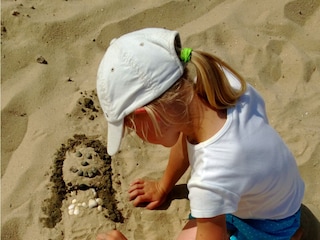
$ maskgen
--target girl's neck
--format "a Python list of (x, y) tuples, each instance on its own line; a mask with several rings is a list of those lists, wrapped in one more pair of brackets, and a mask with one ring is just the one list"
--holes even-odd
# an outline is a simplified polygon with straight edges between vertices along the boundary
[(189, 106), (189, 110), (191, 121), (185, 127), (185, 131), (183, 131), (187, 137), (188, 141), (193, 144), (197, 144), (206, 140), (210, 138), (216, 134), (224, 125), (226, 121), (227, 117), (227, 110), (221, 110), (213, 109), (210, 107), (196, 95), (195, 95), (192, 100)]

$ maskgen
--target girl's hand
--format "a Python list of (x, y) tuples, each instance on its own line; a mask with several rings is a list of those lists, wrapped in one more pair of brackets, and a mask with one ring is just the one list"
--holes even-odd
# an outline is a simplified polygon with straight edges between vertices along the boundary
[(158, 207), (166, 200), (167, 194), (161, 185), (159, 181), (152, 181), (140, 179), (138, 179), (133, 182), (130, 185), (129, 191), (130, 201), (134, 200), (133, 201), (134, 206), (137, 206), (142, 203), (150, 203), (145, 207), (148, 209), (154, 209)]
[(127, 239), (122, 233), (117, 230), (112, 230), (112, 231), (105, 233), (98, 234), (96, 239), (99, 240), (127, 240)]

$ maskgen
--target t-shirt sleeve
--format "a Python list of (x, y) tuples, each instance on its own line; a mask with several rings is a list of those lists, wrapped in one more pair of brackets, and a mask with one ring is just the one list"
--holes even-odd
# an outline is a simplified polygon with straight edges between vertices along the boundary
[(238, 204), (240, 198), (237, 194), (218, 186), (212, 186), (212, 184), (205, 183), (200, 179), (193, 179), (188, 182), (189, 195), (191, 211), (191, 215), (196, 218), (209, 218), (224, 214), (236, 212)]

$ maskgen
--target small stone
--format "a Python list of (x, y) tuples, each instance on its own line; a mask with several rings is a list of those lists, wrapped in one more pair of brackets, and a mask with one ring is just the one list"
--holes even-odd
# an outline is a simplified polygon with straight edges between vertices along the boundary
[(88, 173), (88, 177), (91, 178), (95, 177), (95, 174), (91, 171), (93, 170), (89, 170)]
[(84, 174), (82, 170), (81, 169), (78, 173), (78, 176), (83, 176)]
[(74, 199), (72, 200), (72, 204), (74, 204), (78, 201), (75, 199)]
[(19, 16), (20, 14), (21, 13), (16, 10), (13, 10), (11, 14), (14, 16)]
[(81, 207), (87, 207), (87, 205), (84, 201), (81, 205), (83, 206)]
[(83, 166), (88, 166), (90, 164), (86, 161), (82, 161), (81, 164)]
[(88, 206), (90, 208), (94, 208), (98, 206), (98, 203), (93, 199), (89, 199)]
[(73, 79), (72, 80), (69, 76), (67, 79), (68, 82), (74, 82)]
[(85, 191), (89, 189), (89, 186), (85, 184), (80, 184), (78, 187), (79, 190), (81, 190)]
[(93, 172), (91, 173), (95, 173), (93, 174), (98, 175), (98, 171), (99, 172), (97, 168), (95, 167), (93, 167), (91, 171)]
[(92, 110), (94, 109), (94, 104), (93, 100), (89, 98), (85, 98), (84, 101), (84, 106), (89, 109), (93, 109)]
[(48, 64), (48, 63), (43, 56), (41, 56), (37, 58), (37, 62), (41, 64)]
[(70, 169), (71, 172), (76, 173), (78, 172), (78, 169), (76, 167), (72, 166)]
[(100, 205), (97, 207), (98, 211), (102, 211), (102, 206)]
[(77, 157), (82, 157), (82, 153), (79, 151), (77, 151), (75, 155)]

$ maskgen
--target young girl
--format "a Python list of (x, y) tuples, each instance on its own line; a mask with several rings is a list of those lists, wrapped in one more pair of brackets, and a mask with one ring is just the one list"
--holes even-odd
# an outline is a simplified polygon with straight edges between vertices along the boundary
[[(98, 69), (97, 90), (100, 103), (108, 122), (108, 151), (111, 156), (118, 151), (125, 127), (133, 129), (142, 140), (172, 148), (163, 178), (158, 181), (147, 181), (140, 178), (131, 184), (129, 191), (130, 198), (135, 206), (148, 202), (147, 209), (153, 209), (161, 205), (180, 177), (191, 167), (191, 175), (188, 185), (191, 212), (189, 221), (181, 233), (178, 239), (274, 239), (291, 239), (296, 232), (295, 239), (299, 239), (301, 234), (298, 230), (300, 225), (300, 207), (304, 192), (304, 184), (300, 177), (294, 158), (275, 130), (269, 125), (265, 110), (264, 101), (256, 90), (242, 79), (232, 68), (213, 55), (204, 52), (181, 48), (179, 34), (175, 31), (154, 28), (150, 28), (129, 33), (112, 41)], [(119, 231), (113, 231), (108, 233), (98, 235), (97, 239), (126, 239)], [(193, 64), (196, 76), (194, 78), (185, 66), (189, 63)]]

